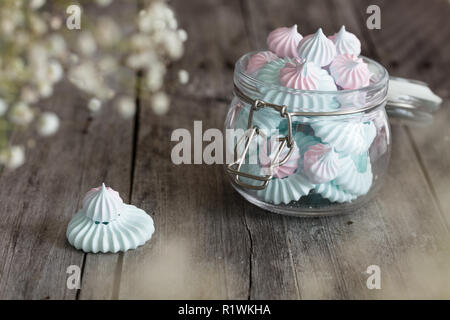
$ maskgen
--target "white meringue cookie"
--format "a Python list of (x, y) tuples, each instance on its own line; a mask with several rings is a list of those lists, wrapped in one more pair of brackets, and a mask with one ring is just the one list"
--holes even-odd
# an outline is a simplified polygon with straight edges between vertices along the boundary
[(297, 25), (290, 27), (284, 27), (278, 28), (273, 31), (268, 35), (267, 40), (268, 48), (278, 56), (281, 57), (290, 57), (292, 58), (297, 57), (297, 48), (298, 44), (303, 37), (298, 33), (297, 29)]
[(338, 33), (337, 31), (334, 35), (327, 37), (335, 44), (336, 48), (337, 55), (347, 54), (351, 54), (359, 56), (361, 52), (361, 43), (357, 37), (352, 33), (346, 31), (345, 26), (342, 26)]
[(333, 42), (326, 37), (320, 27), (317, 32), (313, 34), (306, 36), (302, 39), (298, 45), (298, 57), (314, 63), (321, 67), (329, 65), (336, 55), (336, 48)]
[(318, 143), (308, 148), (304, 155), (303, 167), (305, 173), (308, 177), (312, 183), (317, 184), (325, 183), (335, 179), (342, 165), (342, 162), (337, 153), (329, 145)]

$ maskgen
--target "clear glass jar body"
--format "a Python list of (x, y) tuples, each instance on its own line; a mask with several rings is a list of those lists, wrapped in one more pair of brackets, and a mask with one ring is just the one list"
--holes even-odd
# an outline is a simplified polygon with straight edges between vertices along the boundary
[(262, 208), (277, 213), (301, 216), (329, 215), (351, 212), (367, 202), (379, 189), (388, 167), (391, 146), (390, 127), (385, 109), (388, 84), (387, 70), (374, 61), (363, 57), (373, 74), (370, 86), (355, 90), (323, 91), (295, 90), (264, 82), (246, 73), (247, 61), (254, 52), (243, 56), (236, 64), (234, 77), (235, 91), (225, 122), (227, 133), (227, 159), (226, 170), (233, 186), (245, 199)]

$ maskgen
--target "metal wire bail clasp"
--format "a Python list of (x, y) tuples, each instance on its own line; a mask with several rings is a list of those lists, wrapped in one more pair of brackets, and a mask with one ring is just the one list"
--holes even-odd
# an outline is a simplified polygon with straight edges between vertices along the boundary
[[(290, 157), (293, 151), (292, 126), (291, 116), (287, 111), (287, 107), (271, 104), (257, 99), (253, 101), (249, 114), (247, 131), (244, 134), (238, 141), (234, 149), (235, 157), (238, 153), (239, 148), (245, 141), (245, 145), (244, 149), (236, 161), (227, 165), (227, 172), (230, 173), (232, 178), (235, 183), (246, 188), (257, 190), (264, 190), (273, 176), (273, 172), (275, 168), (284, 164)], [(273, 158), (270, 165), (267, 169), (265, 175), (255, 175), (240, 171), (241, 167), (250, 149), (251, 142), (258, 136), (262, 136), (265, 140), (268, 137), (256, 126), (252, 126), (254, 112), (255, 112), (264, 107), (269, 107), (274, 109), (279, 112), (281, 117), (287, 119), (288, 125), (288, 136), (278, 138), (280, 143)], [(255, 185), (247, 183), (241, 180), (240, 177), (245, 177), (261, 183)], [(279, 159), (286, 147), (289, 149), (284, 158), (279, 161)]]

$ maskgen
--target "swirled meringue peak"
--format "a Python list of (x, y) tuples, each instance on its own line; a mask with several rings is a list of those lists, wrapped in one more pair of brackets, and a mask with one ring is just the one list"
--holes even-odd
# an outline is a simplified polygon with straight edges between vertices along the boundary
[(322, 69), (317, 66), (313, 63), (309, 62), (305, 62), (301, 63), (295, 62), (297, 63), (287, 63), (280, 71), (279, 79), (281, 84), (286, 87), (302, 90), (315, 90), (319, 89), (320, 80), (322, 75)]
[(152, 218), (144, 211), (132, 205), (124, 204), (118, 193), (102, 184), (102, 186), (97, 188), (92, 189), (84, 196), (82, 209), (73, 217), (69, 223), (66, 234), (69, 243), (77, 249), (81, 249), (85, 252), (91, 252), (95, 253), (100, 252), (111, 252), (115, 253), (119, 251), (125, 252), (130, 249), (134, 249), (143, 244), (150, 239), (154, 231), (154, 226)]
[(317, 32), (304, 37), (299, 43), (297, 49), (298, 57), (307, 61), (312, 62), (321, 67), (329, 65), (332, 61), (336, 55), (336, 48), (333, 42), (325, 36), (321, 28), (319, 28)]
[(267, 38), (267, 42), (268, 48), (278, 56), (283, 58), (284, 57), (290, 57), (292, 58), (297, 57), (297, 47), (302, 38), (301, 34), (297, 30), (297, 26), (296, 24), (291, 27), (281, 27), (276, 29), (269, 34)]
[(324, 144), (319, 143), (314, 145), (310, 146), (304, 155), (304, 170), (305, 174), (309, 177), (311, 182), (315, 184), (319, 184), (328, 182), (332, 180), (337, 176), (339, 171), (340, 165), (339, 155), (335, 152), (331, 146)]
[(352, 33), (346, 31), (345, 26), (342, 26), (338, 33), (337, 31), (334, 35), (327, 37), (335, 44), (336, 48), (337, 55), (352, 54), (358, 56), (361, 52), (361, 43), (357, 37)]
[(252, 74), (257, 71), (267, 63), (274, 60), (278, 58), (279, 57), (272, 52), (270, 51), (264, 51), (254, 54), (249, 60), (246, 70), (248, 74)]
[(367, 64), (360, 58), (355, 55), (349, 54), (344, 54), (336, 57), (331, 64), (329, 68), (331, 76), (333, 77), (337, 85), (344, 89), (358, 89), (369, 85), (372, 74), (369, 70)]
[(87, 217), (91, 218), (93, 221), (97, 222), (106, 223), (115, 220), (123, 209), (123, 201), (120, 197), (118, 192), (102, 184), (101, 187), (94, 188), (87, 192), (83, 200), (83, 209)]

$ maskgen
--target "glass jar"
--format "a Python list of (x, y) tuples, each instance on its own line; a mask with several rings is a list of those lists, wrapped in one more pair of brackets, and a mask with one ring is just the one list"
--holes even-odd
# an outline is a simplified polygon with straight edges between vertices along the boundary
[(246, 72), (248, 60), (255, 52), (251, 52), (240, 58), (236, 64), (234, 75), (234, 96), (225, 121), (227, 132), (227, 151), (233, 160), (226, 163), (226, 171), (234, 188), (246, 199), (257, 206), (276, 213), (303, 216), (328, 215), (353, 211), (368, 201), (379, 189), (387, 170), (390, 157), (391, 142), (389, 121), (385, 110), (389, 77), (385, 68), (373, 60), (363, 57), (373, 75), (369, 86), (356, 90), (322, 91), (297, 90), (261, 81)]

